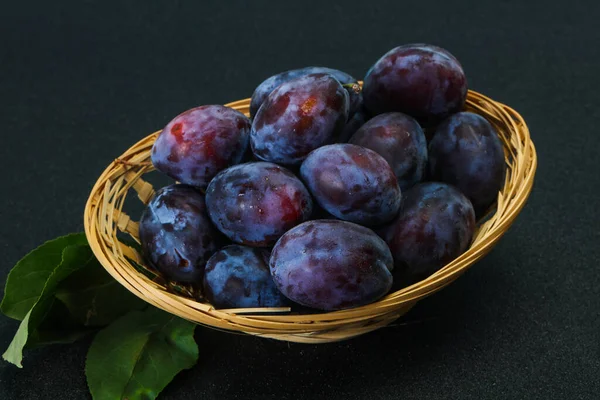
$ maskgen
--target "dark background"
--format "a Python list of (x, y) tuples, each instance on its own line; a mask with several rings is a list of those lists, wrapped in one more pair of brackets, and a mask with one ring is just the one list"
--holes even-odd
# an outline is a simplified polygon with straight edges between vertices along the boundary
[[(106, 165), (140, 138), (163, 127), (175, 114), (197, 105), (226, 102), (250, 96), (255, 86), (273, 73), (310, 64), (342, 69), (360, 78), (377, 58), (396, 45), (422, 41), (442, 46), (453, 52), (464, 65), (471, 87), (517, 109), (527, 121), (540, 158), (533, 194), (516, 223), (491, 254), (449, 287), (422, 302), (395, 325), (347, 342), (316, 346), (284, 343), (198, 328), (200, 359), (195, 369), (181, 373), (163, 393), (162, 399), (272, 398), (285, 399), (481, 399), (596, 399), (600, 390), (600, 260), (598, 199), (600, 176), (598, 167), (600, 39), (598, 2), (444, 1), (329, 2), (323, 1), (131, 1), (65, 1), (3, 1), (0, 17), (0, 169), (3, 179), (0, 191), (1, 281), (20, 257), (47, 239), (81, 229), (84, 204), (91, 187)], [(53, 347), (27, 352), (22, 370), (0, 361), (0, 399), (89, 399), (83, 369), (89, 340), (74, 345)], [(0, 316), (0, 349), (5, 350), (19, 324)]]

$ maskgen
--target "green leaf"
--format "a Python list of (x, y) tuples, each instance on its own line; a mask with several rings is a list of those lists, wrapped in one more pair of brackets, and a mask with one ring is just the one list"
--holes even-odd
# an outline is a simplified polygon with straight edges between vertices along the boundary
[(197, 362), (198, 348), (193, 336), (196, 325), (153, 307), (143, 311), (132, 311), (116, 321), (97, 334), (88, 352), (86, 363), (86, 374), (89, 388), (94, 400), (113, 400), (117, 399), (138, 400), (154, 400), (167, 384), (181, 371), (192, 367)]
[(32, 348), (55, 344), (63, 344), (72, 343), (95, 331), (95, 329), (82, 326), (82, 324), (71, 316), (69, 309), (60, 301), (54, 300), (47, 314), (35, 331), (29, 333), (26, 348)]
[(93, 327), (105, 326), (131, 310), (144, 308), (147, 304), (127, 290), (118, 282), (96, 261), (87, 267), (74, 273), (62, 282), (57, 291), (56, 296), (66, 307), (70, 313), (84, 326)]
[[(21, 368), (22, 368), (23, 349), (26, 347), (30, 348), (44, 345), (62, 343), (71, 343), (90, 333), (91, 330), (74, 325), (72, 320), (70, 320), (68, 312), (61, 303), (50, 297), (50, 300), (31, 310), (25, 317), (21, 323), (12, 341), (3, 356), (5, 360)], [(46, 318), (46, 321), (53, 321), (53, 327), (42, 324), (41, 328), (32, 332), (30, 330), (36, 318), (40, 318), (39, 315), (45, 312), (49, 312), (57, 314), (61, 317), (57, 319), (51, 318)], [(58, 305), (55, 309), (54, 305)]]
[(9, 317), (19, 320), (23, 320), (27, 314), (40, 297), (45, 286), (46, 282), (53, 272), (61, 262), (63, 251), (67, 246), (74, 245), (82, 245), (87, 243), (84, 233), (82, 233), (64, 236), (47, 242), (31, 252), (18, 262), (8, 275), (5, 290), (5, 294), (0, 306), (0, 310)]
[(19, 327), (15, 335), (8, 348), (3, 355), (3, 359), (15, 365), (20, 368), (22, 368), (22, 364), (23, 350), (26, 344), (28, 336), (28, 328), (30, 317), (32, 310), (30, 310), (26, 315)]
[(30, 334), (33, 334), (46, 318), (52, 313), (53, 305), (56, 300), (54, 296), (55, 290), (58, 284), (73, 272), (79, 269), (84, 268), (91, 263), (96, 261), (90, 247), (86, 245), (73, 245), (65, 248), (62, 254), (62, 261), (52, 272), (48, 277), (43, 288), (37, 300), (21, 322), (20, 326), (7, 351), (3, 354), (3, 358), (7, 361), (21, 367), (22, 356), (23, 350), (28, 341)]

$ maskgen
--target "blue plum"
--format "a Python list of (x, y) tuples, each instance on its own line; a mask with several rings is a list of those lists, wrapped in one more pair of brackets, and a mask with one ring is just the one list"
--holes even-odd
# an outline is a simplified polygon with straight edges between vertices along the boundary
[(454, 185), (472, 201), (477, 217), (482, 217), (496, 200), (504, 182), (506, 166), (502, 144), (494, 127), (482, 116), (468, 112), (461, 112), (450, 117), (439, 125), (429, 145), (429, 171), (430, 179), (444, 182)]
[(344, 143), (348, 142), (351, 137), (369, 120), (369, 117), (365, 111), (361, 109), (349, 118), (343, 129), (340, 134), (335, 140), (336, 143)]
[(391, 272), (393, 268), (393, 258), (385, 242), (370, 229), (348, 222), (336, 220), (307, 221), (292, 229), (282, 236), (273, 249), (269, 263), (272, 277), (276, 285), (285, 296), (302, 305), (322, 310), (335, 310), (351, 308), (371, 303), (385, 295), (391, 287), (393, 280)]
[(252, 150), (256, 156), (262, 160), (288, 165), (296, 165), (302, 162), (311, 151), (326, 144), (331, 143), (342, 130), (348, 117), (348, 94), (337, 80), (327, 74), (309, 74), (281, 84), (269, 95), (259, 110), (253, 121), (250, 141)]
[(203, 283), (204, 295), (209, 302), (216, 308), (241, 308), (264, 307), (277, 307), (287, 305), (288, 301), (278, 290), (270, 274), (268, 263), (270, 254), (268, 250), (237, 245), (229, 245), (216, 252), (208, 261), (205, 268)]
[(380, 234), (389, 246), (394, 258), (397, 276), (409, 281), (414, 281), (426, 278), (463, 253), (470, 245), (475, 229), (475, 217), (473, 208), (470, 202), (462, 193), (452, 186), (442, 183), (434, 182), (420, 183), (404, 193), (402, 209), (396, 219), (386, 227), (382, 229)]
[(219, 230), (236, 243), (259, 247), (270, 246), (286, 231), (309, 218), (312, 212), (312, 198), (301, 181), (287, 169), (272, 163), (262, 162), (253, 162), (234, 166), (221, 172), (212, 180), (207, 189), (206, 199), (209, 216)]
[(342, 85), (346, 85), (349, 96), (349, 112), (351, 116), (362, 107), (363, 101), (362, 95), (359, 87), (350, 85), (359, 83), (355, 78), (344, 72), (334, 69), (323, 67), (318, 67), (313, 66), (287, 71), (271, 76), (264, 81), (255, 89), (251, 99), (250, 110), (250, 114), (253, 119), (259, 109), (271, 92), (283, 83), (307, 75), (317, 73), (325, 73), (330, 75), (339, 81)]
[(335, 217), (364, 225), (374, 226), (388, 222), (397, 215), (401, 202), (401, 192), (397, 179), (388, 163), (382, 156), (371, 150), (351, 144), (334, 144), (319, 148), (311, 153), (301, 166), (300, 175), (318, 204)]
[(388, 162), (397, 178), (401, 190), (406, 190), (422, 180), (426, 170), (427, 160), (427, 142), (423, 131), (417, 121), (406, 114), (395, 112), (381, 114), (368, 121), (350, 138), (349, 143), (368, 148), (378, 153)]
[(462, 67), (455, 57), (447, 51), (435, 46), (424, 44), (409, 44), (392, 49), (378, 60), (369, 70), (364, 80), (363, 95), (366, 108), (374, 115), (386, 112), (402, 112), (408, 114), (422, 122), (438, 121), (462, 109), (466, 100), (467, 90), (467, 81)]
[(192, 185), (204, 189), (215, 175), (220, 171), (241, 161), (248, 148), (251, 123), (249, 119), (241, 113), (230, 108), (219, 105), (206, 105), (189, 110), (174, 118), (162, 131), (158, 137), (152, 149), (151, 158), (155, 168), (181, 183)]
[(168, 186), (159, 190), (144, 210), (139, 225), (139, 235), (144, 255), (149, 264), (170, 279), (182, 282), (199, 282), (206, 262), (213, 253), (223, 244), (224, 238), (212, 224), (207, 214), (204, 196), (194, 187), (180, 184)]

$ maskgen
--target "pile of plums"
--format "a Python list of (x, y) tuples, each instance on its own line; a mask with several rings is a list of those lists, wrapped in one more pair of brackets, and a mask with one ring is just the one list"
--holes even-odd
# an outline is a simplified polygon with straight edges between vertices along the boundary
[(477, 219), (489, 213), (504, 182), (505, 162), (503, 146), (493, 126), (480, 115), (463, 111), (467, 94), (467, 82), (461, 64), (448, 51), (431, 45), (413, 44), (394, 48), (379, 59), (367, 72), (362, 89), (355, 78), (341, 71), (322, 67), (310, 67), (279, 73), (259, 84), (251, 98), (250, 119), (234, 109), (219, 105), (202, 106), (183, 112), (166, 125), (153, 146), (151, 156), (154, 167), (178, 182), (158, 191), (143, 213), (140, 224), (140, 238), (147, 263), (171, 280), (197, 285), (205, 299), (218, 308), (300, 306), (321, 310), (340, 310), (372, 303), (396, 288), (424, 279), (463, 253), (472, 241)]

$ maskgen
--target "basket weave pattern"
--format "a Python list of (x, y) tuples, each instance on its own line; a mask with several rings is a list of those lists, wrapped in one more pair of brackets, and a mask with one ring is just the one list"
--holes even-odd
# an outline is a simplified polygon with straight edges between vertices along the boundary
[[(348, 310), (307, 315), (292, 315), (287, 308), (216, 310), (211, 305), (169, 290), (162, 280), (152, 280), (137, 270), (131, 260), (143, 266), (144, 260), (136, 250), (118, 239), (118, 232), (126, 233), (138, 242), (138, 224), (122, 211), (129, 194), (134, 194), (146, 205), (154, 194), (154, 187), (143, 179), (144, 175), (154, 170), (150, 162), (150, 151), (159, 131), (137, 143), (116, 160), (102, 173), (94, 187), (86, 205), (84, 217), (85, 231), (90, 245), (99, 261), (114, 278), (130, 291), (150, 304), (190, 321), (215, 328), (239, 332), (292, 342), (319, 343), (343, 340), (369, 332), (389, 324), (404, 314), (419, 300), (436, 292), (452, 282), (477, 261), (488, 253), (511, 225), (524, 205), (532, 188), (537, 162), (537, 156), (525, 122), (517, 112), (476, 92), (469, 91), (466, 109), (481, 115), (495, 126), (504, 145), (507, 171), (504, 187), (499, 194), (495, 213), (483, 223), (479, 225), (471, 246), (465, 253), (428, 278), (410, 286), (389, 294), (375, 303)], [(226, 105), (249, 115), (249, 98)]]

